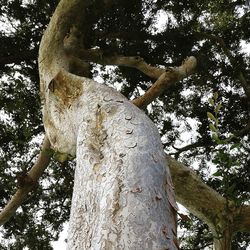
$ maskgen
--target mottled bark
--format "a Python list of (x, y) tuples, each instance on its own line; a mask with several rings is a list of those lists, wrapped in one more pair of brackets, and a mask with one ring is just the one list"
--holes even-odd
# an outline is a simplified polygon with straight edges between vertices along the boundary
[(80, 23), (72, 23), (80, 16), (84, 22), (84, 10), (89, 2), (79, 0), (71, 1), (61, 0), (42, 39), (39, 56), (39, 68), (41, 83), (41, 94), (44, 102), (43, 111), (45, 130), (55, 150), (65, 154), (76, 155), (77, 162), (70, 220), (70, 226), (67, 249), (179, 249), (176, 243), (175, 200), (169, 170), (165, 168), (165, 159), (159, 135), (155, 126), (146, 115), (115, 90), (86, 78), (69, 73), (72, 69), (68, 56), (65, 52), (63, 41), (71, 26), (76, 26)]

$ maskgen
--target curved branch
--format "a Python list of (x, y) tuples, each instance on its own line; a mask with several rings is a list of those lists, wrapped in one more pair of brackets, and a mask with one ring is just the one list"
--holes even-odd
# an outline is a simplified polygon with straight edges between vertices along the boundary
[(138, 56), (132, 57), (128, 57), (116, 55), (106, 56), (102, 50), (98, 49), (88, 49), (88, 50), (81, 48), (79, 51), (75, 45), (75, 36), (73, 31), (64, 38), (64, 48), (66, 52), (70, 58), (71, 63), (74, 63), (74, 65), (80, 65), (82, 59), (82, 68), (84, 68), (84, 62), (89, 61), (104, 65), (113, 65), (130, 67), (135, 68), (139, 70), (148, 76), (158, 79), (144, 95), (137, 98), (132, 101), (133, 104), (141, 108), (145, 107), (149, 104), (159, 96), (168, 88), (173, 85), (180, 80), (188, 76), (193, 73), (197, 65), (197, 61), (195, 57), (191, 56), (186, 59), (181, 66), (168, 69), (164, 69), (152, 66), (146, 63), (142, 58)]
[(167, 160), (172, 176), (172, 178), (175, 189), (177, 201), (184, 205), (188, 210), (207, 224), (208, 224), (213, 233), (216, 233), (216, 229), (215, 227), (218, 221), (222, 221), (226, 219), (224, 216), (223, 212), (225, 209), (227, 203), (226, 199), (214, 190), (208, 186), (196, 175), (194, 171), (167, 155)]
[(235, 230), (238, 231), (246, 232), (250, 232), (250, 205), (245, 205), (239, 208), (238, 209), (238, 214), (235, 218), (234, 223), (235, 221)]
[(186, 59), (181, 66), (175, 68), (171, 68), (171, 69), (163, 73), (151, 87), (144, 95), (137, 98), (132, 101), (136, 106), (140, 107), (144, 107), (151, 103), (154, 100), (159, 96), (168, 88), (173, 85), (177, 82), (193, 73), (197, 64), (197, 61), (195, 57), (191, 56)]
[(174, 155), (176, 159), (177, 158), (178, 158), (180, 154), (189, 150), (200, 147), (204, 147), (206, 148), (212, 146), (214, 144), (213, 141), (207, 141), (199, 140), (195, 142), (187, 145), (180, 148), (174, 147), (176, 146), (171, 146), (178, 152), (170, 153), (170, 155)]
[(177, 201), (183, 205), (192, 213), (199, 218), (208, 225), (215, 236), (219, 233), (224, 233), (224, 230), (227, 230), (229, 226), (233, 232), (250, 232), (250, 205), (245, 205), (238, 207), (232, 202), (227, 200), (214, 190), (207, 185), (196, 175), (194, 171), (178, 161), (167, 155), (166, 157), (168, 165), (170, 169), (175, 190)]
[(50, 162), (50, 155), (48, 150), (50, 149), (50, 143), (47, 137), (45, 136), (41, 150), (37, 159), (30, 171), (27, 174), (27, 175), (22, 178), (22, 184), (11, 199), (7, 204), (2, 210), (0, 213), (0, 225), (2, 225), (10, 219), (14, 214), (19, 206), (24, 202), (27, 197), (28, 193), (33, 190), (36, 185), (38, 180)]
[(84, 50), (86, 49), (77, 50), (73, 48), (67, 48), (67, 52), (74, 56), (75, 58), (79, 58), (85, 61), (97, 63), (103, 65), (111, 65), (122, 66), (131, 67), (137, 69), (142, 72), (146, 75), (152, 78), (156, 79), (160, 77), (165, 71), (165, 69), (163, 69), (149, 65), (141, 57), (137, 56), (132, 56), (128, 57), (120, 55), (113, 55), (109, 56), (104, 54), (106, 53), (99, 49), (94, 49)]

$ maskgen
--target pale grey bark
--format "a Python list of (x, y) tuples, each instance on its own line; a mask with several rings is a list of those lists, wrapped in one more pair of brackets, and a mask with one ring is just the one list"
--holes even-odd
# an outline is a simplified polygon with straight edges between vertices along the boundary
[(77, 163), (70, 221), (68, 249), (177, 249), (176, 236), (175, 209), (175, 200), (169, 170), (165, 168), (165, 159), (159, 136), (156, 128), (146, 115), (127, 100), (120, 94), (105, 85), (101, 85), (87, 78), (77, 76), (69, 73), (70, 66), (64, 53), (63, 46), (63, 40), (75, 17), (81, 15), (88, 2), (79, 0), (71, 1), (61, 0), (42, 39), (39, 56), (39, 68), (41, 83), (41, 92), (44, 104), (43, 111), (45, 129), (52, 146), (55, 150), (65, 154), (76, 155)]
[(174, 198), (169, 171), (165, 169), (164, 158), (165, 158), (158, 132), (153, 123), (146, 117), (144, 113), (115, 91), (103, 85), (99, 85), (89, 80), (84, 88), (86, 92), (76, 104), (79, 111), (78, 116), (82, 117), (79, 127), (77, 142), (77, 165), (75, 175), (75, 181), (71, 212), (68, 249), (177, 249), (174, 243), (175, 233), (175, 218), (173, 214)]
[[(71, 68), (69, 60), (64, 51), (63, 40), (72, 25), (78, 25), (80, 19), (84, 19), (84, 9), (92, 1), (69, 1), (63, 0), (59, 5), (42, 40), (39, 55), (39, 66), (41, 81), (41, 96), (44, 104), (43, 109), (45, 128), (55, 150), (64, 154), (77, 155), (77, 165), (71, 215), (71, 223), (68, 249), (176, 249), (175, 214), (175, 202), (168, 167), (164, 167), (163, 155), (158, 133), (150, 120), (140, 111), (119, 94), (113, 90), (88, 79), (79, 77), (69, 73)], [(249, 231), (249, 206), (236, 208), (232, 202), (228, 212), (228, 202), (221, 196), (202, 182), (190, 169), (168, 157), (177, 193), (177, 199), (193, 213), (209, 225), (215, 237), (214, 249), (219, 250), (229, 249), (233, 232), (242, 231)], [(193, 72), (196, 62), (195, 58), (191, 57), (182, 66), (172, 69), (173, 72), (164, 73), (164, 69), (158, 69), (147, 64), (141, 59), (137, 57), (116, 57), (104, 58), (94, 55), (97, 59), (91, 59), (102, 64), (115, 64), (125, 66), (134, 67), (146, 74), (167, 84), (171, 84)], [(27, 176), (25, 187), (21, 187), (0, 214), (0, 225), (8, 220), (23, 201), (33, 185), (49, 162), (49, 155), (42, 152), (37, 162)], [(49, 142), (45, 140), (44, 148), (49, 148)], [(150, 96), (155, 88), (150, 88)], [(93, 56), (92, 50), (88, 57)], [(147, 102), (149, 98), (144, 96)]]

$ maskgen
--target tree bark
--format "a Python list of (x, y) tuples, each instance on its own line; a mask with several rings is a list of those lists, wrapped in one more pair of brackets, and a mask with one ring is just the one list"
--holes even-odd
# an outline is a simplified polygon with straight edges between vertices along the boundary
[(223, 233), (220, 237), (214, 239), (214, 244), (213, 246), (214, 250), (231, 250), (231, 245), (233, 234), (232, 229), (229, 227), (225, 229)]
[[(169, 170), (165, 168), (165, 158), (160, 139), (157, 129), (146, 115), (115, 90), (86, 78), (69, 73), (70, 65), (68, 58), (63, 49), (63, 41), (72, 25), (79, 25), (78, 21), (84, 21), (84, 10), (90, 2), (77, 0), (73, 1), (61, 0), (42, 39), (39, 55), (39, 68), (41, 83), (41, 94), (43, 101), (43, 117), (46, 132), (54, 149), (64, 154), (76, 155), (77, 162), (70, 220), (70, 225), (67, 249), (178, 249), (176, 241), (176, 222), (175, 213), (176, 205)], [(83, 20), (77, 20), (80, 15)], [(73, 23), (75, 19), (78, 23)]]

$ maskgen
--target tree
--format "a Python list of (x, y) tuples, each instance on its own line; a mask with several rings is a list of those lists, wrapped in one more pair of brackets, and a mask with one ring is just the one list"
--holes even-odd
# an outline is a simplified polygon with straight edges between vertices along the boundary
[[(188, 208), (191, 212), (208, 224), (214, 236), (216, 249), (230, 249), (232, 234), (239, 231), (249, 231), (249, 207), (243, 202), (249, 198), (247, 186), (249, 175), (247, 168), (249, 164), (248, 153), (249, 147), (247, 143), (249, 130), (248, 114), (249, 110), (248, 102), (249, 96), (247, 77), (248, 73), (247, 59), (239, 50), (239, 40), (249, 40), (243, 20), (247, 20), (248, 14), (240, 16), (234, 12), (243, 4), (239, 2), (229, 3), (225, 11), (221, 11), (221, 6), (225, 6), (225, 2), (211, 3), (207, 2), (164, 3), (160, 1), (156, 4), (140, 1), (129, 3), (108, 1), (104, 4), (98, 1), (94, 4), (86, 2), (81, 4), (87, 4), (86, 8), (77, 8), (61, 18), (60, 8), (66, 12), (72, 6), (62, 0), (42, 41), (39, 60), (40, 64), (41, 91), (44, 98), (44, 122), (46, 131), (54, 148), (58, 151), (53, 154), (62, 162), (66, 159), (68, 154), (74, 155), (75, 133), (68, 121), (73, 120), (75, 125), (81, 122), (81, 129), (88, 132), (80, 152), (88, 152), (88, 157), (92, 156), (97, 173), (99, 168), (99, 161), (104, 160), (122, 145), (129, 150), (138, 147), (139, 142), (148, 142), (150, 148), (142, 146), (144, 154), (148, 150), (154, 152), (153, 156), (160, 152), (159, 144), (152, 144), (153, 138), (157, 136), (155, 132), (145, 134), (137, 129), (139, 115), (146, 125), (147, 131), (151, 131), (150, 122), (128, 102), (113, 91), (90, 81), (86, 81), (96, 92), (77, 103), (78, 105), (93, 107), (94, 113), (87, 110), (84, 114), (90, 121), (95, 120), (94, 124), (82, 124), (81, 120), (64, 118), (60, 112), (55, 116), (53, 103), (56, 98), (61, 100), (60, 107), (66, 106), (70, 110), (74, 110), (80, 118), (83, 114), (77, 112), (74, 99), (82, 95), (81, 78), (74, 75), (90, 76), (88, 61), (106, 65), (108, 64), (133, 67), (157, 80), (145, 95), (134, 100), (135, 104), (142, 107), (147, 105), (160, 95), (159, 100), (170, 105), (160, 107), (156, 101), (153, 104), (153, 113), (147, 111), (154, 121), (159, 123), (161, 133), (168, 129), (168, 136), (164, 144), (167, 149), (178, 136), (178, 130), (169, 119), (162, 120), (161, 112), (174, 112), (178, 119), (187, 116), (201, 120), (198, 131), (197, 141), (182, 148), (176, 148), (175, 156), (185, 155), (189, 160), (186, 164), (195, 159), (201, 159), (201, 167), (206, 158), (213, 158), (218, 170), (212, 178), (205, 180), (222, 194), (217, 193), (206, 185), (190, 170), (172, 158), (168, 158), (178, 201)], [(113, 128), (109, 127), (109, 116), (119, 120), (119, 112), (123, 113), (124, 107), (131, 112), (125, 118), (127, 124), (132, 120), (137, 121), (128, 131), (127, 135), (132, 134), (144, 139), (129, 141), (129, 145), (109, 139), (113, 143), (103, 145), (104, 139), (122, 135), (119, 130), (110, 135)], [(38, 177), (49, 162), (49, 153), (42, 151), (41, 156), (30, 172), (25, 172), (18, 178), (20, 187), (19, 192), (24, 195), (33, 188)], [(143, 18), (144, 12), (156, 13), (160, 8), (174, 12), (178, 25), (170, 25), (162, 34), (152, 34), (147, 27), (155, 22), (153, 17)], [(192, 50), (198, 59), (198, 72), (192, 80), (184, 81), (182, 85), (173, 86), (175, 82), (192, 71), (195, 61), (192, 56), (179, 67), (170, 68), (166, 71), (158, 67), (153, 67), (145, 63), (139, 56), (133, 57), (140, 51), (146, 61), (153, 65), (158, 64), (166, 65), (167, 56), (174, 58), (176, 64)], [(121, 68), (117, 78), (126, 77), (128, 84), (122, 90), (129, 98), (138, 86), (142, 89), (147, 89), (144, 78), (132, 69)], [(41, 127), (36, 131), (27, 128), (23, 141), (13, 140), (17, 146), (11, 148), (18, 152), (26, 152), (22, 148), (25, 140), (29, 141), (32, 135), (41, 131)], [(34, 235), (39, 235), (39, 230), (44, 231), (46, 222), (53, 221), (55, 231), (59, 225), (53, 218), (44, 214), (40, 225), (33, 229)], [(198, 93), (210, 93), (219, 93), (219, 97), (210, 99), (212, 110), (201, 99)], [(4, 221), (13, 211), (12, 207), (15, 197), (1, 214)], [(57, 203), (54, 208), (48, 205), (53, 197), (46, 196), (45, 189), (44, 209), (57, 211)], [(195, 90), (188, 98), (180, 95), (181, 89), (192, 89), (195, 85)], [(33, 245), (23, 238), (17, 240), (14, 246)], [(92, 132), (91, 138), (95, 138), (93, 148), (86, 148), (88, 136)], [(144, 189), (138, 186), (131, 189), (131, 195), (142, 194)], [(5, 72), (10, 71), (8, 65), (12, 60), (8, 55), (3, 62)], [(185, 249), (201, 249), (194, 239)], [(207, 5), (210, 16), (204, 20), (199, 19)], [(29, 53), (14, 58), (13, 62), (27, 60)], [(12, 227), (19, 224), (13, 222), (6, 226), (10, 232), (19, 232)], [(33, 4), (26, 7), (19, 7), (17, 12), (21, 21), (23, 8), (32, 8)], [(154, 199), (166, 202), (167, 198), (160, 194), (156, 194)], [(85, 10), (80, 19), (71, 17), (81, 10)], [(117, 177), (111, 190), (118, 195), (117, 183)], [(120, 207), (115, 202), (112, 210), (119, 214)], [(107, 113), (104, 108), (106, 101), (112, 104)], [(3, 96), (6, 109), (11, 111), (10, 102), (6, 105), (6, 96)], [(18, 123), (21, 114), (17, 112), (13, 119)], [(16, 209), (23, 198), (17, 193), (16, 197), (20, 199), (14, 207)], [(7, 137), (2, 143), (6, 148), (10, 147)], [(43, 239), (37, 247), (44, 247), (47, 241)], [(245, 172), (244, 178), (239, 178), (234, 174)], [(21, 87), (24, 79), (14, 79)], [(166, 46), (163, 42), (167, 33), (169, 40)], [(174, 203), (171, 195), (167, 197), (174, 208)], [(143, 159), (147, 167), (149, 161), (145, 155)], [(57, 176), (61, 170), (56, 171), (49, 177)], [(14, 220), (22, 220), (23, 215), (16, 216)], [(77, 162), (91, 161), (83, 157)], [(107, 90), (109, 94), (106, 99), (102, 96)], [(9, 178), (3, 175), (3, 179), (7, 184)], [(48, 148), (48, 141), (45, 139), (44, 148)], [(36, 194), (44, 194), (39, 187)], [(223, 63), (223, 56), (228, 58), (228, 62)], [(234, 109), (241, 110), (236, 117)], [(242, 161), (237, 163), (234, 159), (240, 157)], [(209, 110), (210, 126), (206, 115)], [(11, 129), (3, 135), (13, 134)], [(64, 162), (61, 169), (68, 170)], [(34, 207), (35, 197), (29, 207)], [(168, 220), (173, 217), (170, 212), (167, 216)], [(206, 25), (213, 23), (213, 30)], [(163, 227), (162, 233), (170, 232)], [(218, 111), (221, 102), (223, 111)], [(138, 175), (144, 174), (148, 182), (146, 171)], [(214, 45), (219, 44), (222, 52)], [(213, 139), (210, 139), (209, 133), (213, 133)], [(118, 99), (118, 107), (113, 102)], [(163, 94), (168, 87), (167, 96)], [(227, 137), (232, 130), (233, 136)], [(11, 94), (9, 85), (5, 85)], [(7, 150), (4, 159), (8, 159)], [(107, 145), (112, 145), (110, 152)], [(131, 23), (133, 28), (135, 32), (131, 32)], [(32, 71), (27, 67), (26, 73)], [(245, 95), (240, 94), (243, 88)], [(117, 56), (123, 54), (130, 57)], [(235, 86), (228, 90), (227, 86)], [(66, 219), (62, 215), (61, 222)], [(239, 183), (242, 187), (238, 192)], [(183, 15), (184, 10), (189, 15)], [(230, 47), (225, 41), (230, 41)], [(227, 112), (229, 106), (232, 112)], [(130, 20), (129, 26), (125, 21)], [(70, 132), (62, 130), (68, 128)], [(64, 120), (66, 125), (61, 126)], [(146, 42), (141, 42), (142, 37)], [(118, 124), (123, 129), (123, 124)], [(103, 128), (108, 131), (103, 133)], [(105, 152), (104, 157), (100, 152)], [(211, 55), (217, 54), (217, 58)], [(82, 18), (86, 21), (81, 23)], [(236, 78), (240, 81), (231, 80)], [(162, 52), (167, 50), (168, 54)], [(60, 124), (57, 119), (61, 119)]]

